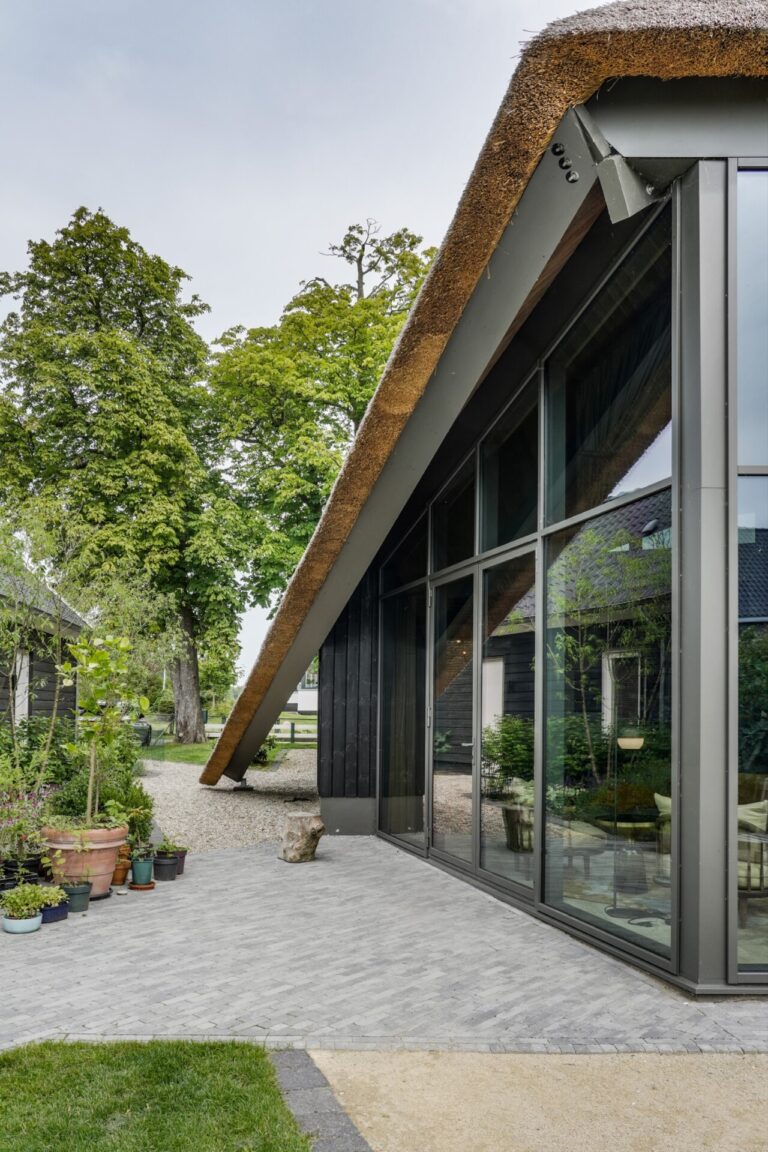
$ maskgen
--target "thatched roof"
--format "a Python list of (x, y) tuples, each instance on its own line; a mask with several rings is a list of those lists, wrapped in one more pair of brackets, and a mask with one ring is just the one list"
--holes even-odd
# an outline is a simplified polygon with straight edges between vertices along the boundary
[(255, 664), (200, 781), (214, 785), (229, 763), (341, 551), (380, 474), (434, 372), (449, 339), (552, 136), (569, 108), (584, 103), (608, 79), (633, 76), (675, 79), (690, 77), (763, 77), (768, 75), (768, 0), (629, 0), (586, 11), (552, 24), (526, 46), (480, 154), (439, 253), (392, 354), (315, 533), (291, 581)]

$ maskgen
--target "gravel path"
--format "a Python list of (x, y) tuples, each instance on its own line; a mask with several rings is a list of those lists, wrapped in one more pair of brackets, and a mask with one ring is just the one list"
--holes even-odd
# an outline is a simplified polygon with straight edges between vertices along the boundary
[(233, 783), (225, 778), (215, 788), (199, 785), (200, 766), (174, 762), (146, 760), (142, 782), (155, 801), (155, 818), (162, 831), (175, 841), (188, 845), (193, 852), (248, 846), (280, 840), (284, 815), (288, 811), (320, 812), (316, 783), (316, 750), (302, 749), (288, 752), (275, 770), (248, 770), (247, 781), (255, 787), (255, 792), (235, 792)]

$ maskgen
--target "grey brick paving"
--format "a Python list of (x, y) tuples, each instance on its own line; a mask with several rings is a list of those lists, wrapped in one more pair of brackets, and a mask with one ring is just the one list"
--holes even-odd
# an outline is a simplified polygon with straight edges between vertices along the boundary
[(0, 934), (0, 1047), (46, 1038), (236, 1037), (276, 1048), (443, 1049), (502, 1052), (768, 1051), (768, 1000), (750, 998), (697, 1001), (374, 838), (327, 838), (313, 864), (288, 865), (277, 859), (275, 845), (198, 854), (188, 859), (186, 876), (174, 883), (92, 905), (90, 912), (26, 937)]

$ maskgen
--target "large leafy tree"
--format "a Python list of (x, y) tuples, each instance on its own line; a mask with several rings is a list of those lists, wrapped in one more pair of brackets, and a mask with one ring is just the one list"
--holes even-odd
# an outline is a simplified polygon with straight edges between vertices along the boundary
[(262, 604), (284, 587), (313, 531), (350, 442), (357, 429), (409, 309), (432, 261), (434, 250), (422, 248), (422, 238), (403, 228), (383, 238), (375, 221), (353, 225), (327, 255), (345, 263), (351, 275), (337, 283), (320, 275), (302, 284), (275, 326), (232, 330), (222, 337), (210, 378), (232, 446), (232, 473), (263, 527), (256, 563), (251, 571), (251, 589)]
[(152, 628), (176, 629), (179, 637), (172, 665), (178, 736), (185, 741), (204, 741), (197, 653), (209, 646), (234, 648), (246, 592), (238, 575), (248, 561), (250, 515), (224, 471), (215, 408), (206, 383), (208, 350), (192, 323), (207, 308), (196, 295), (183, 299), (186, 273), (145, 250), (102, 212), (79, 209), (51, 243), (42, 240), (28, 244), (29, 262), (25, 271), (0, 276), (0, 293), (18, 301), (0, 328), (0, 500), (8, 514), (36, 520), (50, 558), (86, 586), (118, 573), (121, 579), (139, 579), (157, 592), (158, 611), (174, 618), (152, 621)]

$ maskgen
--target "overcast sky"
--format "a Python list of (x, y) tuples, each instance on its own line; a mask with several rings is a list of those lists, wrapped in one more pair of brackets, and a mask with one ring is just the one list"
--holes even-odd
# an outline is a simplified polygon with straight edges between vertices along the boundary
[[(27, 239), (51, 238), (78, 206), (101, 207), (148, 249), (181, 266), (212, 311), (198, 326), (210, 340), (232, 324), (272, 324), (302, 279), (330, 270), (322, 251), (352, 223), (374, 216), (386, 233), (404, 225), (439, 245), (519, 56), (521, 43), (551, 20), (590, 5), (546, 0), (216, 0), (0, 0), (0, 65), (4, 111), (0, 133), (5, 172), (0, 191), (0, 270), (23, 268)], [(243, 631), (243, 667), (250, 667), (264, 632), (263, 613), (249, 613)]]

